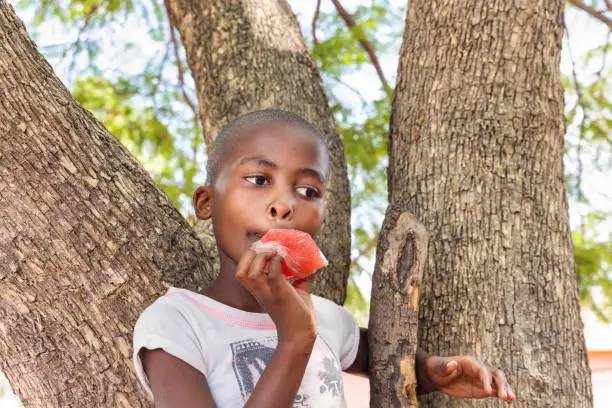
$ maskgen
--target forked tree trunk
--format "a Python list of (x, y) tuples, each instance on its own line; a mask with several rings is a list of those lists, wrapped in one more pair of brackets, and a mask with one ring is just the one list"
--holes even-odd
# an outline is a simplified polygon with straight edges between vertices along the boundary
[(149, 406), (134, 375), (131, 360), (131, 338), (133, 325), (141, 311), (171, 284), (198, 290), (212, 277), (210, 263), (193, 231), (142, 167), (108, 131), (73, 99), (28, 37), (24, 26), (6, 0), (0, 0), (0, 370), (4, 371), (26, 407), (141, 407)]
[(257, 109), (276, 108), (292, 111), (302, 116), (318, 127), (326, 139), (331, 155), (331, 172), (328, 186), (325, 222), (316, 240), (329, 260), (329, 266), (318, 274), (313, 291), (338, 303), (344, 303), (350, 260), (350, 195), (343, 146), (317, 69), (308, 51), (296, 18), (286, 0), (213, 0), (209, 1), (189, 0), (165, 0), (172, 20), (179, 30), (187, 53), (188, 62), (194, 77), (198, 95), (200, 116), (203, 122), (208, 147), (224, 125), (237, 116)]
[[(421, 295), (420, 344), (436, 354), (473, 354), (488, 363), (503, 368), (517, 393), (516, 407), (592, 407), (590, 377), (580, 316), (563, 169), (563, 92), (560, 81), (560, 55), (563, 32), (563, 0), (513, 1), (505, 2), (456, 0), (443, 2), (416, 0), (409, 2), (392, 117), (390, 143), (389, 190), (390, 203), (415, 214), (430, 232), (429, 259)], [(450, 399), (437, 394), (421, 399), (425, 407), (503, 407), (503, 402)]]

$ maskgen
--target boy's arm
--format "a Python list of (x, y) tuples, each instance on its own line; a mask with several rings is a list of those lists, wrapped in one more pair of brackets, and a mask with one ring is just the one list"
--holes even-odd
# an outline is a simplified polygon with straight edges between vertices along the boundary
[(215, 404), (204, 375), (189, 364), (175, 357), (161, 349), (148, 350), (143, 348), (140, 353), (143, 367), (153, 393), (156, 408), (182, 407), (187, 408), (214, 408)]
[(345, 371), (350, 373), (361, 374), (369, 375), (369, 354), (368, 337), (368, 333), (367, 328), (360, 328), (360, 337), (359, 341), (358, 350), (354, 361), (352, 365)]
[[(451, 396), (476, 398), (497, 397), (508, 402), (512, 402), (516, 398), (514, 392), (508, 383), (503, 372), (495, 368), (491, 369), (471, 356), (440, 357), (436, 356), (429, 356), (426, 351), (418, 346), (415, 358), (415, 369), (417, 380), (417, 393), (422, 394), (437, 390)], [(369, 375), (369, 350), (367, 328), (361, 328), (358, 350), (355, 360), (347, 372)]]

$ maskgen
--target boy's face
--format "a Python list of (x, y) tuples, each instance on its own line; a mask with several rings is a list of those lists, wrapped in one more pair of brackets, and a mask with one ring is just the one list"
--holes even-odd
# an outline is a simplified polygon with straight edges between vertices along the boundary
[(317, 137), (304, 130), (281, 124), (266, 124), (246, 131), (230, 142), (230, 151), (226, 153), (214, 186), (200, 187), (194, 194), (197, 217), (204, 219), (212, 218), (215, 236), (219, 249), (237, 263), (243, 253), (268, 230), (274, 228), (289, 228), (301, 230), (314, 236), (323, 222), (325, 183), (329, 166), (328, 152)]

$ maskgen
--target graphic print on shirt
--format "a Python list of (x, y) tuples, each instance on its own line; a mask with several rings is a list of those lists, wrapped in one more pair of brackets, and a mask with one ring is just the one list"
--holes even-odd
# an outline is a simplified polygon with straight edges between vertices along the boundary
[[(345, 407), (342, 373), (340, 363), (332, 349), (322, 336), (318, 336), (317, 345), (313, 350), (300, 388), (291, 408), (338, 407)], [(251, 338), (231, 343), (233, 370), (240, 389), (243, 402), (247, 401), (276, 349), (277, 337), (264, 337), (255, 339)]]
[[(265, 368), (270, 360), (275, 350), (276, 344), (276, 337), (268, 337), (261, 339), (248, 339), (230, 344), (232, 350), (233, 360), (233, 367), (241, 392), (244, 402), (248, 400)], [(293, 408), (302, 407), (309, 408), (308, 400), (307, 396), (298, 393), (293, 404)]]
[(335, 360), (326, 356), (323, 359), (323, 368), (317, 373), (322, 382), (320, 389), (320, 393), (323, 394), (330, 391), (334, 397), (343, 398), (344, 394), (343, 389), (343, 381), (340, 368)]

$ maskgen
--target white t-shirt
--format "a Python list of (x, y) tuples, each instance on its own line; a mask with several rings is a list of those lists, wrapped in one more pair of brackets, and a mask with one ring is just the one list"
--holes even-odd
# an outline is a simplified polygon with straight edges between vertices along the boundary
[[(215, 402), (219, 408), (243, 407), (250, 395), (277, 346), (277, 335), (274, 323), (268, 314), (247, 312), (229, 307), (206, 296), (184, 289), (170, 288), (166, 294), (158, 299), (141, 314), (135, 326), (133, 342), (134, 350), (133, 359), (137, 375), (149, 396), (153, 398), (139, 355), (141, 348), (154, 349), (159, 348), (184, 361), (205, 375)], [(341, 371), (351, 366), (356, 356), (359, 342), (359, 326), (347, 310), (326, 299), (311, 294), (317, 322), (317, 338), (293, 407), (346, 407)]]

